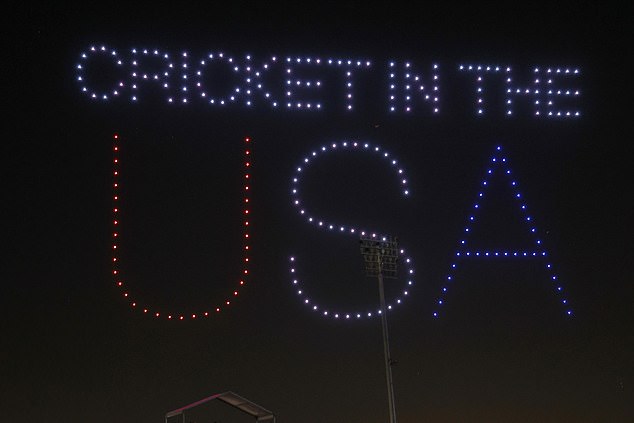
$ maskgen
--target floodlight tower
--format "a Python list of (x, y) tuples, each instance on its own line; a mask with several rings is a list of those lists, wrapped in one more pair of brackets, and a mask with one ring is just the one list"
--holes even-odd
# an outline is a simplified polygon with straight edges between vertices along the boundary
[(387, 317), (384, 289), (383, 278), (396, 278), (397, 273), (398, 243), (396, 237), (378, 237), (374, 235), (370, 237), (363, 236), (360, 238), (361, 250), (365, 264), (366, 276), (377, 277), (378, 281), (380, 304), (380, 308), (379, 313), (381, 318), (383, 337), (385, 366), (388, 398), (389, 416), (389, 423), (396, 423), (396, 416), (394, 396), (391, 367), (392, 361), (390, 354), (388, 334)]

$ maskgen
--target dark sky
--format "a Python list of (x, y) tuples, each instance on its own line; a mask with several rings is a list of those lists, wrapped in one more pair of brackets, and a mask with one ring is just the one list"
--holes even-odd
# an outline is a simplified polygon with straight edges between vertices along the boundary
[[(59, 7), (36, 2), (14, 6), (7, 12), (9, 49), (5, 53), (5, 150), (3, 171), (4, 263), (0, 280), (3, 317), (0, 380), (3, 416), (8, 421), (160, 423), (167, 412), (217, 392), (233, 391), (273, 411), (280, 423), (371, 422), (388, 421), (381, 323), (377, 316), (377, 280), (365, 277), (356, 228), (397, 236), (415, 270), (411, 278), (403, 256), (397, 279), (385, 280), (388, 300), (404, 299), (387, 314), (398, 422), (633, 422), (634, 375), (631, 256), (631, 83), (626, 61), (631, 58), (631, 18), (618, 7), (579, 2), (485, 7), (447, 3), (442, 7), (341, 2), (336, 6), (250, 4), (150, 7), (126, 3)], [(167, 82), (178, 88), (184, 51), (194, 69), (201, 57), (222, 52), (241, 64), (249, 54), (255, 69), (275, 57), (370, 60), (371, 67), (293, 66), (299, 77), (324, 82), (322, 90), (298, 88), (296, 99), (322, 99), (323, 110), (275, 109), (257, 92), (253, 104), (207, 105), (192, 81), (187, 104), (168, 104), (167, 95), (183, 98), (183, 91), (143, 83), (136, 104), (128, 83), (119, 98), (95, 100), (81, 91), (76, 65), (85, 65), (85, 79), (103, 93), (120, 77), (129, 83), (133, 48), (168, 52), (176, 67)], [(535, 117), (531, 98), (513, 94), (513, 115), (506, 115), (506, 88), (530, 86), (534, 67), (580, 69), (579, 76), (554, 78), (553, 86), (580, 90), (580, 96), (558, 97), (553, 110), (581, 111), (577, 118)], [(439, 113), (415, 96), (412, 113), (389, 112), (389, 62), (409, 62), (429, 91), (433, 64), (439, 64)], [(547, 259), (481, 258), (456, 260), (456, 251), (535, 251), (537, 238)], [(513, 70), (484, 73), (486, 114), (476, 115), (476, 72), (459, 71), (460, 64), (499, 65)], [(249, 137), (249, 274), (243, 278), (245, 137)], [(236, 84), (236, 73), (210, 65), (203, 81), (220, 99)], [(211, 405), (190, 420), (224, 423), (243, 420)], [(285, 96), (281, 68), (273, 66), (263, 81), (274, 95)], [(115, 50), (126, 63), (119, 69), (98, 53), (81, 58), (93, 45)], [(113, 183), (119, 188), (117, 251), (113, 253)], [(438, 320), (432, 316), (448, 275), (453, 277)], [(346, 83), (353, 81), (354, 111), (346, 110)], [(391, 155), (398, 165), (362, 147), (365, 142)], [(163, 60), (147, 61), (148, 73), (165, 68)], [(332, 231), (307, 222), (308, 215), (334, 226)], [(490, 162), (499, 145), (507, 162)], [(293, 206), (292, 187), (298, 188), (301, 207)], [(113, 256), (118, 258), (120, 276), (113, 277)], [(477, 202), (479, 214), (472, 226), (468, 221)], [(407, 180), (408, 197), (401, 196), (403, 177)], [(353, 314), (350, 319), (331, 317), (336, 312)], [(231, 296), (231, 306), (213, 310)], [(302, 159), (319, 152), (306, 166)], [(300, 165), (300, 182), (292, 184)]]

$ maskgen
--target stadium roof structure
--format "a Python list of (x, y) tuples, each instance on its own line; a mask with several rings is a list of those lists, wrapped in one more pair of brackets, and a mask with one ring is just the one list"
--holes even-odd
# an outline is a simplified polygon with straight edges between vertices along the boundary
[(273, 413), (266, 409), (230, 391), (213, 395), (177, 409), (169, 412), (165, 416), (165, 423), (169, 418), (181, 415), (184, 419), (185, 412), (196, 407), (213, 400), (217, 400), (230, 405), (247, 414), (255, 418), (257, 422), (268, 422), (275, 423), (275, 417)]

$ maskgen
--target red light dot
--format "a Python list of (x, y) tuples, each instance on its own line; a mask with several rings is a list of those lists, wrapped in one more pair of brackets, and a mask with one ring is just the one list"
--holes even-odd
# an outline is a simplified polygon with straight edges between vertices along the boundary
[(157, 317), (161, 316), (160, 315), (158, 312), (154, 315)]
[(230, 305), (230, 301), (226, 301), (226, 305)]
[(216, 308), (216, 312), (220, 312), (220, 308)]
[(114, 137), (114, 139), (118, 139), (118, 134), (115, 134)]
[(238, 292), (236, 291), (234, 291), (234, 296), (237, 296), (238, 294)]
[(196, 318), (196, 315), (194, 314), (192, 314), (192, 318)]
[(179, 319), (182, 320), (185, 318), (182, 316), (180, 316)]

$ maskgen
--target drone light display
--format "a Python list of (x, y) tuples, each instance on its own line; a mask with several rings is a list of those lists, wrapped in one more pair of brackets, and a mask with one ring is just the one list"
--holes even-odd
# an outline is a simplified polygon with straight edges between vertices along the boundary
[[(518, 101), (530, 106), (533, 118), (575, 119), (582, 115), (576, 103), (582, 92), (572, 85), (581, 74), (578, 68), (537, 66), (531, 69), (531, 78), (518, 83), (513, 67), (475, 63), (445, 67), (433, 61), (427, 69), (405, 60), (390, 60), (384, 63), (366, 59), (338, 58), (321, 58), (317, 56), (272, 56), (257, 60), (250, 55), (236, 56), (218, 51), (197, 55), (186, 53), (174, 54), (162, 50), (132, 48), (122, 54), (106, 46), (92, 46), (80, 55), (76, 76), (81, 92), (93, 101), (106, 102), (125, 99), (140, 105), (161, 97), (166, 104), (201, 104), (205, 107), (264, 108), (276, 110), (321, 112), (333, 105), (323, 100), (326, 94), (335, 94), (340, 100), (340, 113), (353, 113), (357, 107), (357, 98), (363, 86), (357, 83), (357, 75), (378, 70), (384, 75), (385, 110), (391, 114), (414, 113), (424, 110), (432, 117), (442, 113), (443, 95), (442, 82), (448, 74), (474, 77), (475, 101), (474, 116), (491, 115), (490, 89), (501, 89), (505, 117), (516, 117)], [(567, 316), (574, 314), (536, 229), (501, 147), (497, 147), (459, 245), (439, 297), (435, 302), (434, 319), (441, 316), (459, 264), (466, 260), (509, 258), (541, 260), (546, 268), (555, 293)], [(154, 317), (180, 321), (208, 317), (230, 306), (249, 276), (251, 244), (250, 231), (252, 160), (251, 137), (244, 138), (243, 233), (243, 265), (231, 290), (220, 300), (204, 309), (192, 310), (161, 310), (136, 295), (133, 283), (127, 282), (121, 272), (119, 251), (121, 222), (120, 135), (113, 135), (113, 191), (112, 274), (121, 293), (132, 308)], [(469, 238), (472, 228), (480, 217), (480, 203), (485, 197), (490, 180), (495, 174), (507, 178), (534, 244), (531, 250), (506, 249), (470, 249)], [(371, 237), (379, 240), (390, 235), (328, 220), (305, 208), (300, 194), (304, 171), (323, 156), (330, 154), (370, 155), (383, 161), (395, 173), (402, 196), (410, 195), (404, 170), (391, 154), (378, 145), (352, 140), (326, 144), (310, 152), (295, 169), (292, 179), (291, 195), (293, 207), (308, 224), (322, 230), (356, 238)], [(352, 320), (381, 316), (381, 309), (374, 306), (353, 310), (323, 304), (307, 291), (300, 276), (299, 259), (295, 256), (289, 258), (292, 287), (301, 301), (316, 314), (337, 320)], [(392, 310), (409, 296), (414, 280), (413, 259), (399, 246), (399, 261), (405, 269), (406, 278), (399, 293), (387, 301), (386, 310)], [(219, 69), (230, 75), (228, 79), (217, 80), (208, 76)], [(100, 85), (93, 80), (96, 73), (106, 78), (106, 83)], [(338, 85), (326, 75), (337, 74)]]
[[(333, 232), (337, 232), (358, 239), (359, 236), (385, 239), (385, 236), (369, 230), (356, 228), (350, 225), (338, 224), (314, 215), (303, 207), (300, 191), (302, 176), (306, 168), (325, 154), (356, 154), (363, 153), (377, 156), (387, 163), (394, 171), (403, 196), (410, 196), (407, 180), (404, 171), (399, 165), (398, 161), (387, 152), (379, 146), (373, 146), (368, 143), (353, 141), (344, 141), (322, 146), (308, 154), (296, 168), (292, 180), (291, 194), (293, 199), (292, 203), (300, 215), (305, 218), (306, 222), (320, 229)], [(290, 271), (293, 287), (303, 303), (313, 311), (318, 313), (325, 317), (337, 319), (344, 319), (374, 317), (381, 314), (381, 307), (370, 310), (357, 311), (345, 310), (335, 310), (331, 307), (320, 305), (303, 287), (298, 275), (296, 257), (290, 257)], [(405, 254), (405, 250), (400, 247), (398, 254), (406, 268), (406, 283), (399, 296), (389, 301), (386, 305), (386, 310), (392, 310), (393, 305), (401, 304), (404, 298), (409, 295), (409, 290), (413, 283), (414, 268), (412, 259)]]
[[(441, 288), (442, 292), (436, 302), (437, 309), (433, 312), (433, 317), (437, 319), (440, 315), (440, 310), (444, 305), (451, 285), (455, 283), (454, 274), (458, 267), (458, 263), (464, 260), (501, 259), (508, 258), (542, 260), (548, 272), (552, 286), (567, 316), (572, 316), (573, 312), (565, 295), (563, 287), (549, 260), (547, 252), (540, 238), (532, 216), (528, 213), (528, 208), (523, 196), (519, 190), (519, 184), (513, 176), (507, 159), (502, 151), (502, 147), (498, 146), (490, 162), (491, 166), (487, 170), (485, 177), (480, 185), (481, 189), (468, 217), (468, 222), (464, 229), (464, 236), (459, 241), (459, 246), (455, 254), (450, 273), (447, 275), (445, 284)], [(499, 174), (507, 179), (527, 230), (534, 242), (534, 248), (530, 251), (525, 250), (521, 251), (502, 248), (491, 251), (486, 251), (473, 250), (469, 248), (469, 236), (480, 217), (479, 213), (481, 202), (485, 200), (491, 178)]]
[[(376, 67), (385, 78), (385, 110), (392, 114), (415, 113), (422, 109), (432, 115), (440, 115), (443, 92), (440, 83), (447, 75), (475, 74), (475, 95), (473, 111), (476, 116), (487, 115), (486, 92), (496, 89), (504, 102), (504, 115), (511, 117), (516, 115), (516, 103), (522, 102), (530, 104), (530, 114), (538, 118), (568, 119), (582, 116), (577, 101), (581, 93), (575, 84), (581, 70), (572, 66), (533, 66), (530, 78), (518, 82), (517, 69), (510, 65), (478, 63), (443, 66), (433, 61), (430, 67), (404, 60), (375, 61), (370, 59), (306, 56), (268, 57), (258, 60), (248, 54), (238, 57), (218, 51), (194, 55), (187, 52), (175, 54), (158, 49), (131, 48), (122, 53), (110, 47), (93, 45), (81, 53), (76, 68), (76, 76), (81, 92), (93, 100), (103, 102), (126, 99), (134, 103), (148, 103), (148, 91), (159, 92), (166, 104), (204, 104), (210, 107), (227, 107), (257, 109), (316, 111), (330, 109), (352, 114), (358, 106), (357, 99), (362, 90), (376, 89), (375, 83), (369, 86), (358, 83), (361, 75), (374, 72)], [(229, 74), (228, 80), (212, 76), (214, 70), (221, 70)], [(324, 103), (326, 95), (338, 97), (337, 106)], [(503, 81), (502, 85), (490, 83), (501, 77)], [(331, 79), (333, 73), (338, 77)]]
[(133, 284), (125, 282), (120, 270), (120, 262), (121, 258), (118, 253), (118, 249), (120, 241), (121, 211), (120, 159), (121, 139), (119, 134), (113, 134), (113, 193), (112, 198), (113, 206), (112, 210), (113, 216), (112, 247), (113, 255), (112, 259), (113, 267), (112, 272), (116, 285), (120, 290), (122, 295), (132, 308), (140, 310), (145, 314), (151, 315), (157, 318), (163, 317), (169, 320), (179, 320), (204, 318), (220, 312), (231, 305), (235, 297), (239, 295), (241, 288), (245, 285), (249, 275), (251, 246), (250, 229), (251, 204), (250, 200), (252, 175), (252, 140), (249, 136), (244, 138), (243, 201), (242, 220), (243, 232), (241, 236), (242, 240), (242, 265), (239, 276), (230, 293), (223, 299), (203, 310), (186, 312), (181, 310), (165, 311), (156, 309), (152, 304), (148, 304), (143, 298), (139, 298), (135, 295)]
[[(468, 223), (464, 230), (464, 236), (460, 241), (451, 268), (436, 304), (437, 309), (433, 313), (434, 318), (439, 318), (451, 285), (455, 283), (454, 274), (460, 262), (466, 260), (511, 258), (541, 260), (549, 273), (553, 289), (568, 316), (572, 316), (573, 312), (564, 293), (564, 288), (554, 270), (542, 241), (538, 236), (533, 217), (529, 213), (518, 183), (513, 177), (507, 158), (503, 155), (502, 147), (498, 146), (491, 160), (476, 200), (468, 217)], [(124, 282), (119, 269), (120, 258), (117, 252), (120, 236), (121, 211), (120, 184), (120, 137), (116, 133), (113, 137), (113, 230), (112, 234), (113, 266), (112, 272), (117, 286), (131, 307), (158, 318), (163, 317), (169, 320), (181, 320), (208, 317), (219, 312), (230, 305), (249, 275), (250, 254), (250, 193), (252, 157), (251, 138), (244, 138), (244, 201), (243, 266), (237, 285), (228, 297), (218, 304), (199, 312), (159, 311), (135, 296), (129, 284)], [(472, 250), (468, 248), (469, 235), (478, 221), (481, 203), (485, 200), (490, 181), (494, 176), (506, 177), (527, 230), (534, 242), (534, 249), (520, 251), (501, 248), (493, 250)], [(307, 168), (326, 154), (370, 154), (381, 159), (393, 169), (403, 196), (408, 197), (410, 193), (405, 173), (399, 162), (380, 146), (354, 141), (343, 141), (322, 146), (310, 152), (294, 170), (291, 192), (293, 206), (308, 224), (322, 230), (338, 233), (350, 237), (366, 236), (381, 239), (386, 236), (375, 231), (333, 222), (313, 214), (304, 207), (300, 192), (302, 176)], [(381, 314), (380, 308), (368, 308), (364, 310), (339, 310), (321, 304), (306, 291), (299, 276), (297, 256), (289, 257), (291, 281), (296, 294), (309, 309), (327, 318), (346, 320), (376, 317)], [(405, 265), (406, 280), (399, 296), (387, 301), (386, 310), (392, 310), (395, 306), (403, 303), (414, 283), (413, 259), (407, 256), (403, 248), (399, 248), (400, 261)]]

